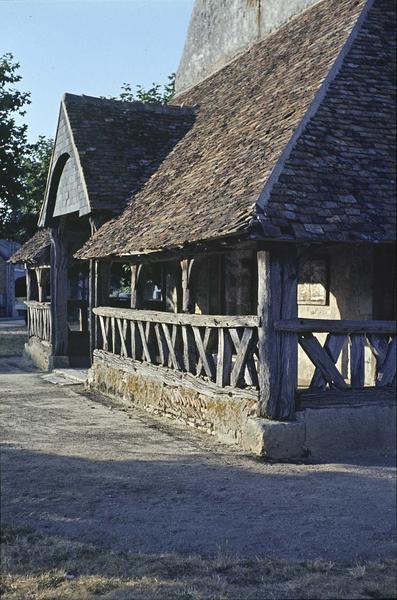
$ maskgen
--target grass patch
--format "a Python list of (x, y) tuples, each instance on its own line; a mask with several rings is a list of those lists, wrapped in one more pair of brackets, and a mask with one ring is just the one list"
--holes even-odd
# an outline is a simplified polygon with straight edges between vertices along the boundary
[(23, 329), (4, 329), (0, 331), (0, 357), (4, 357), (20, 355), (22, 354), (24, 348), (24, 344), (28, 341), (28, 337), (27, 330)]
[(215, 558), (171, 554), (149, 555), (115, 552), (52, 536), (42, 535), (27, 529), (17, 529), (3, 525), (1, 538), (2, 574), (0, 593), (2, 600), (83, 600), (101, 598), (112, 600), (210, 600), (317, 599), (391, 599), (396, 597), (396, 562), (392, 561), (339, 564), (323, 561), (288, 562), (258, 557), (252, 560), (237, 560), (221, 550)]

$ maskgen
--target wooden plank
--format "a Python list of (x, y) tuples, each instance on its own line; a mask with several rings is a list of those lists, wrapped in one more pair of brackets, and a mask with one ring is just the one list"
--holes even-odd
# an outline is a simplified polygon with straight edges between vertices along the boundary
[(351, 386), (353, 388), (363, 388), (365, 381), (365, 334), (352, 334), (350, 337), (351, 342), (350, 351), (350, 364)]
[[(212, 355), (206, 351), (206, 346), (204, 346), (199, 327), (192, 327), (196, 345), (199, 354), (200, 360), (197, 367), (197, 375), (199, 375), (202, 367), (203, 367), (206, 374), (210, 379), (215, 381), (216, 377), (216, 370), (214, 361)], [(207, 345), (210, 337), (210, 332), (207, 327), (207, 330), (204, 336), (207, 340)]]
[(396, 321), (362, 320), (337, 320), (315, 319), (305, 319), (288, 319), (278, 320), (274, 323), (276, 331), (303, 333), (337, 333), (341, 334), (358, 333), (364, 333), (387, 334), (391, 335), (396, 333)]
[(168, 365), (169, 353), (168, 346), (166, 342), (163, 330), (160, 324), (156, 323), (154, 326), (157, 340), (160, 360), (160, 365), (164, 366)]
[[(206, 352), (212, 332), (212, 328), (206, 328), (205, 331), (203, 341), (203, 347), (205, 352)], [(198, 363), (197, 361), (196, 375), (200, 375), (203, 369), (204, 369), (202, 361), (199, 354)]]
[(93, 312), (97, 315), (107, 316), (121, 318), (131, 320), (137, 320), (170, 324), (173, 325), (189, 325), (199, 327), (224, 327), (228, 328), (233, 327), (258, 327), (260, 324), (260, 317), (255, 315), (202, 315), (164, 312), (145, 310), (124, 309), (111, 307), (102, 307), (93, 307)]
[(107, 320), (106, 318), (107, 326), (105, 326), (105, 321), (104, 317), (100, 314), (99, 319), (102, 335), (102, 344), (103, 350), (107, 351), (108, 349), (108, 342), (107, 338), (108, 330), (108, 318)]
[(233, 387), (237, 387), (240, 381), (242, 374), (245, 365), (250, 343), (253, 333), (252, 328), (245, 328), (241, 341), (240, 345), (232, 371), (230, 377), (230, 385)]
[(229, 384), (230, 380), (232, 364), (232, 349), (230, 336), (228, 330), (225, 328), (217, 329), (218, 333), (218, 351), (216, 371), (216, 382), (218, 386), (223, 387)]
[(115, 321), (115, 317), (111, 317), (110, 319), (111, 329), (112, 347), (112, 351), (115, 355), (116, 351), (116, 332)]
[(359, 389), (348, 388), (341, 390), (333, 388), (325, 391), (305, 390), (300, 391), (297, 396), (297, 405), (300, 410), (307, 408), (320, 408), (326, 406), (331, 406), (341, 404), (372, 404), (375, 402), (385, 402), (392, 404), (396, 404), (396, 391), (394, 385), (381, 388), (377, 387), (367, 387)]
[(134, 264), (131, 267), (131, 296), (130, 303), (131, 309), (135, 309), (139, 308), (138, 287), (139, 278), (141, 273), (142, 265)]
[(319, 341), (311, 334), (304, 334), (299, 337), (299, 343), (307, 355), (316, 367), (319, 367), (324, 377), (330, 385), (334, 385), (339, 388), (346, 388), (347, 385), (342, 376), (337, 369), (333, 361), (321, 345)]
[(140, 321), (137, 322), (140, 335), (142, 345), (143, 349), (144, 359), (148, 362), (153, 362), (153, 358), (148, 344), (147, 342), (146, 333), (143, 323)]
[(390, 341), (386, 357), (381, 369), (378, 374), (376, 385), (379, 387), (383, 387), (391, 385), (395, 379), (396, 375), (397, 357), (397, 337), (393, 336), (392, 340)]
[(389, 342), (389, 336), (387, 335), (368, 334), (367, 337), (371, 350), (376, 359), (377, 371), (378, 373), (381, 368), (386, 358)]
[(121, 356), (128, 356), (128, 354), (126, 344), (126, 337), (127, 327), (128, 321), (125, 320), (121, 321), (121, 319), (116, 319), (118, 329), (120, 338), (120, 346), (121, 344), (120, 352)]
[(189, 285), (191, 272), (194, 261), (194, 259), (184, 259), (180, 261), (181, 269), (182, 296), (182, 313), (188, 313), (192, 312), (190, 289)]
[(165, 322), (161, 324), (163, 330), (164, 336), (167, 344), (172, 366), (177, 370), (180, 368), (175, 351), (172, 339), (171, 338), (169, 331), (168, 326)]
[(183, 361), (185, 370), (189, 372), (196, 372), (197, 363), (194, 338), (193, 334), (191, 330), (188, 326), (181, 326), (183, 346)]
[[(341, 351), (346, 341), (347, 337), (345, 334), (329, 334), (326, 339), (324, 346), (324, 350), (328, 353), (335, 365), (339, 357)], [(310, 384), (310, 389), (320, 389), (325, 390), (327, 387), (327, 382), (322, 373), (321, 369), (317, 367), (316, 368)]]

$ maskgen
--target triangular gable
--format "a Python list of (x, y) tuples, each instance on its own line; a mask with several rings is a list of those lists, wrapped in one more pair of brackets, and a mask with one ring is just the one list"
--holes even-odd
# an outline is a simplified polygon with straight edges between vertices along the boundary
[(78, 153), (74, 141), (66, 110), (62, 99), (60, 110), (53, 153), (50, 165), (43, 207), (39, 219), (39, 226), (48, 226), (51, 222), (52, 218), (71, 213), (78, 212), (80, 216), (91, 212), (90, 202)]

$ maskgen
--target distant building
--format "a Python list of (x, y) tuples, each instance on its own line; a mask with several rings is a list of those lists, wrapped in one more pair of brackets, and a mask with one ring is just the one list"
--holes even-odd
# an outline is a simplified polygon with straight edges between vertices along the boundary
[(14, 241), (0, 239), (0, 317), (17, 317), (16, 296), (20, 295), (23, 296), (25, 288), (25, 268), (20, 264), (12, 264), (7, 262), (10, 257), (20, 248), (20, 244)]

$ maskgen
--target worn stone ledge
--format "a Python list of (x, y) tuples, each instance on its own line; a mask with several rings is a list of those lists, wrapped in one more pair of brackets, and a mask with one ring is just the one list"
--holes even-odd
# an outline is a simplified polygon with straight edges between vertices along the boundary
[(53, 367), (52, 352), (52, 348), (51, 343), (40, 340), (37, 336), (32, 336), (25, 345), (23, 353), (24, 358), (32, 362), (34, 366), (44, 371), (51, 371)]

